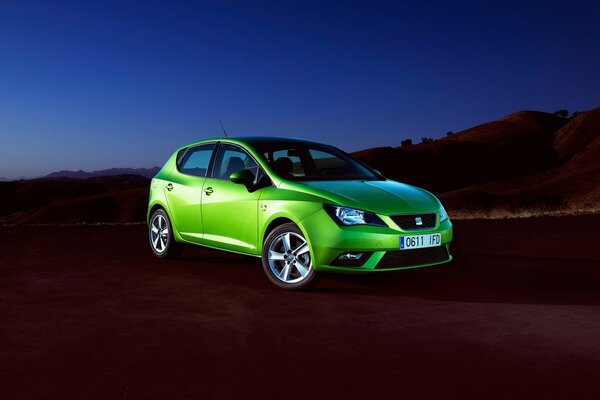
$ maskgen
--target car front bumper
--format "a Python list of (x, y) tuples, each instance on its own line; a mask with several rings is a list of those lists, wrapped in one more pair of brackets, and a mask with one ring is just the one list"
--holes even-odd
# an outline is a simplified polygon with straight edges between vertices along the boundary
[[(408, 269), (440, 264), (451, 261), (450, 246), (453, 236), (452, 225), (449, 218), (440, 224), (438, 220), (433, 228), (405, 231), (401, 229), (388, 217), (381, 217), (388, 225), (387, 227), (362, 225), (354, 226), (338, 226), (324, 210), (320, 210), (301, 221), (301, 226), (307, 235), (313, 258), (313, 268), (318, 271), (347, 272), (373, 272)], [(419, 235), (433, 233), (441, 233), (441, 246), (411, 250), (400, 250), (400, 236)], [(363, 253), (359, 262), (353, 266), (342, 265), (338, 257), (346, 253)]]

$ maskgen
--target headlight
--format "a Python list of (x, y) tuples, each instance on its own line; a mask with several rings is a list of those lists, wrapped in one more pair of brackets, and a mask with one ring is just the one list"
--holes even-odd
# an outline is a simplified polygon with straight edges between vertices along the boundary
[(446, 221), (444, 220), (448, 219), (448, 216), (446, 211), (442, 205), (440, 205), (439, 216), (440, 223)]
[(387, 226), (376, 214), (369, 212), (346, 207), (328, 205), (324, 205), (324, 208), (329, 215), (334, 219), (334, 221), (340, 225), (346, 226), (357, 225), (366, 225)]

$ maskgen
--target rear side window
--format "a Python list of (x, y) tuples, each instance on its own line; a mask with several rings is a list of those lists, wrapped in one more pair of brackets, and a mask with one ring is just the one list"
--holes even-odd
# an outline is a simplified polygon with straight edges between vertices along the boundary
[(190, 175), (202, 177), (206, 177), (207, 172), (215, 145), (213, 143), (192, 147), (187, 151), (179, 163), (179, 168), (180, 172)]

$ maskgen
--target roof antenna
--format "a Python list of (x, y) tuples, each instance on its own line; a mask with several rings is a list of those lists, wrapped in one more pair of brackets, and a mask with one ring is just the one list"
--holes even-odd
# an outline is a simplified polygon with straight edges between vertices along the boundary
[(219, 120), (224, 134), (226, 138), (228, 137), (227, 133), (225, 129), (221, 120)]

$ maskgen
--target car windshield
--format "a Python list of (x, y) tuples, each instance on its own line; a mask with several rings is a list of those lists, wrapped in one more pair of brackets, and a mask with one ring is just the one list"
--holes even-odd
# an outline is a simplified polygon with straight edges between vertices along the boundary
[(375, 173), (344, 152), (334, 147), (320, 144), (303, 142), (270, 142), (266, 143), (252, 143), (253, 147), (263, 156), (265, 160), (280, 177), (288, 180), (297, 181), (328, 180), (376, 180), (380, 179)]

